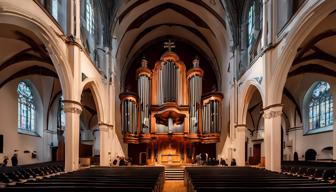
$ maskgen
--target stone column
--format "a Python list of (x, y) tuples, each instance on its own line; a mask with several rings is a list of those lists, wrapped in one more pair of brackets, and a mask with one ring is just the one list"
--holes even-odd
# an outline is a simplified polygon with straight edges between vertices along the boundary
[(110, 153), (109, 149), (111, 144), (109, 135), (109, 129), (113, 129), (111, 128), (114, 126), (103, 123), (99, 123), (100, 144), (99, 149), (100, 147), (100, 166), (109, 166), (110, 160), (110, 158), (109, 153)]
[(68, 100), (64, 100), (64, 110), (66, 119), (65, 136), (65, 171), (68, 172), (74, 171), (78, 169), (79, 169), (79, 143), (80, 137), (79, 139), (80, 119), (80, 115), (82, 111), (82, 108), (80, 103), (76, 101)]
[(281, 144), (282, 146), (281, 139), (281, 125), (282, 105), (280, 104), (276, 104), (278, 105), (273, 105), (264, 109), (264, 117), (265, 125), (264, 130), (265, 130), (264, 134), (265, 156), (266, 169), (272, 171), (281, 172)]
[(245, 149), (246, 131), (246, 125), (244, 124), (237, 124), (236, 126), (235, 124), (236, 134), (236, 151), (237, 157), (236, 161), (238, 166), (245, 166)]
[(70, 0), (72, 1), (67, 1), (67, 11), (68, 15), (67, 28), (67, 33), (68, 35), (72, 35), (74, 37), (78, 40), (80, 40), (80, 3), (83, 1), (77, 0)]

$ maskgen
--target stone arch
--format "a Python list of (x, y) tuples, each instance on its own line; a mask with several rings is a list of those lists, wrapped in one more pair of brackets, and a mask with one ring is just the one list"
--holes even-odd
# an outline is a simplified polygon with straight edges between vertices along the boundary
[(305, 153), (305, 159), (306, 161), (311, 160), (316, 160), (317, 152), (313, 149), (308, 149)]
[(271, 84), (270, 88), (271, 92), (269, 93), (270, 97), (270, 103), (281, 103), (282, 93), (284, 87), (286, 82), (288, 73), (291, 67), (296, 55), (296, 51), (301, 45), (315, 27), (324, 19), (331, 13), (333, 12), (336, 5), (336, 1), (319, 1), (307, 10), (307, 8), (303, 10), (307, 11), (299, 16), (297, 20), (301, 22), (296, 25), (291, 25), (292, 29), (288, 33), (287, 37), (283, 40), (287, 43), (283, 46), (282, 50), (284, 50), (279, 56), (279, 61), (276, 65), (274, 71), (274, 77)]
[(102, 88), (100, 88), (99, 83), (97, 83), (95, 79), (91, 78), (88, 78), (81, 84), (80, 89), (80, 96), (86, 87), (87, 88), (90, 89), (91, 92), (95, 103), (95, 106), (97, 110), (98, 123), (103, 122), (104, 122), (105, 118), (104, 119), (104, 114), (103, 101), (101, 92)]
[[(20, 27), (30, 31), (32, 33), (41, 41), (46, 48), (48, 52), (56, 71), (60, 81), (63, 93), (65, 98), (71, 98), (71, 84), (73, 77), (69, 74), (72, 74), (71, 69), (67, 62), (67, 58), (62, 49), (56, 39), (60, 39), (57, 33), (53, 30), (48, 29), (46, 26), (50, 26), (48, 24), (44, 23), (36, 18), (31, 16), (31, 13), (27, 13), (27, 11), (19, 9), (21, 10), (13, 10), (6, 12), (0, 12), (0, 24), (8, 24)], [(62, 33), (60, 30), (57, 32)], [(9, 7), (10, 10), (13, 7)]]
[(239, 106), (238, 110), (240, 110), (240, 112), (238, 118), (238, 122), (240, 122), (240, 124), (246, 124), (246, 120), (248, 108), (250, 102), (253, 96), (256, 91), (260, 94), (262, 102), (262, 106), (265, 106), (264, 92), (260, 84), (254, 80), (249, 80), (244, 86), (242, 90), (243, 90), (241, 94), (239, 102)]

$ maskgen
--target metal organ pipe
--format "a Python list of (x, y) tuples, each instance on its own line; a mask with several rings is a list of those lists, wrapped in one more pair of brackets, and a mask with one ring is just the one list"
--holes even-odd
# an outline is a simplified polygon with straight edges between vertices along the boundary
[[(140, 69), (141, 70), (139, 75), (138, 76), (138, 93), (140, 101), (139, 111), (140, 113), (140, 131), (146, 133), (150, 132), (149, 131), (150, 124), (149, 123), (149, 103), (150, 103), (149, 99), (150, 89), (149, 84), (150, 86), (150, 72), (146, 72), (148, 71), (147, 66), (147, 61), (144, 57), (141, 62), (142, 66)], [(138, 110), (134, 110), (136, 115), (134, 121), (137, 122)], [(160, 79), (160, 74), (159, 77)]]
[(127, 123), (127, 114), (125, 108), (126, 110), (126, 102), (123, 101), (122, 106), (122, 115), (123, 115), (125, 116), (121, 119), (123, 119), (122, 124), (122, 132), (125, 133), (126, 133), (127, 129), (125, 129), (127, 124), (126, 121)]
[(207, 111), (205, 107), (198, 109), (197, 108), (197, 103), (201, 103), (202, 89), (202, 75), (203, 71), (199, 68), (199, 60), (200, 59), (196, 58), (193, 61), (193, 69), (191, 69), (191, 71), (189, 75), (189, 103), (190, 111), (189, 109), (190, 116), (189, 125), (189, 129), (191, 133), (197, 133), (198, 129), (198, 118), (198, 110), (202, 110), (202, 123), (203, 131), (207, 126), (207, 119), (206, 115), (205, 115)]
[(127, 102), (127, 109), (128, 107), (127, 112), (128, 116), (127, 121), (127, 132), (129, 133), (131, 132), (132, 120), (131, 116), (132, 114), (131, 107), (131, 103), (129, 101), (125, 101)]

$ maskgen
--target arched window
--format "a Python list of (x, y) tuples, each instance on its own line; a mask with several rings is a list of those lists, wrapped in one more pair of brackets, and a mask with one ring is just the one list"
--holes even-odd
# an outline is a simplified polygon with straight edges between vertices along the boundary
[(87, 31), (91, 34), (95, 33), (94, 32), (94, 19), (93, 2), (91, 0), (87, 0), (86, 3), (85, 10), (86, 26)]
[(254, 34), (255, 20), (255, 2), (253, 1), (252, 5), (249, 7), (247, 21), (247, 33), (248, 46), (249, 48), (252, 44)]
[(330, 86), (327, 82), (321, 81), (314, 85), (313, 85), (312, 89), (310, 93), (311, 94), (309, 98), (310, 98), (308, 105), (308, 132), (313, 131), (317, 129), (328, 127), (332, 125), (333, 125), (333, 100), (332, 95), (330, 90)]
[(59, 99), (58, 104), (57, 119), (57, 129), (60, 130), (64, 130), (65, 128), (65, 119), (64, 104), (64, 99), (62, 95)]
[(25, 132), (23, 133), (30, 132), (35, 133), (36, 131), (35, 127), (36, 107), (34, 102), (34, 98), (31, 86), (29, 84), (27, 81), (20, 81), (17, 88), (18, 98), (18, 131), (21, 132)]

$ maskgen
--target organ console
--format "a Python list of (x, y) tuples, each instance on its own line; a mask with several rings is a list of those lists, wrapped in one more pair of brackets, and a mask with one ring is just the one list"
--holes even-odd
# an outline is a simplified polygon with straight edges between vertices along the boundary
[[(170, 50), (174, 47), (173, 42), (170, 41), (164, 44), (168, 49), (155, 64), (152, 70), (148, 68), (148, 62), (145, 57), (141, 59), (141, 67), (137, 69), (136, 73), (137, 81), (137, 93), (124, 92), (120, 94), (122, 123), (122, 132), (124, 136), (124, 142), (133, 144), (146, 143), (150, 151), (151, 156), (148, 162), (152, 163), (159, 161), (161, 157), (175, 157), (174, 162), (186, 163), (191, 161), (195, 151), (193, 143), (214, 143), (219, 142), (221, 123), (221, 105), (223, 94), (216, 92), (202, 94), (202, 83), (204, 72), (200, 67), (200, 61), (197, 57), (193, 60), (191, 69), (187, 71), (185, 64), (180, 60), (177, 54)], [(169, 151), (166, 146), (170, 146)], [(176, 147), (171, 150), (171, 146)], [(181, 159), (176, 162), (176, 158)]]

